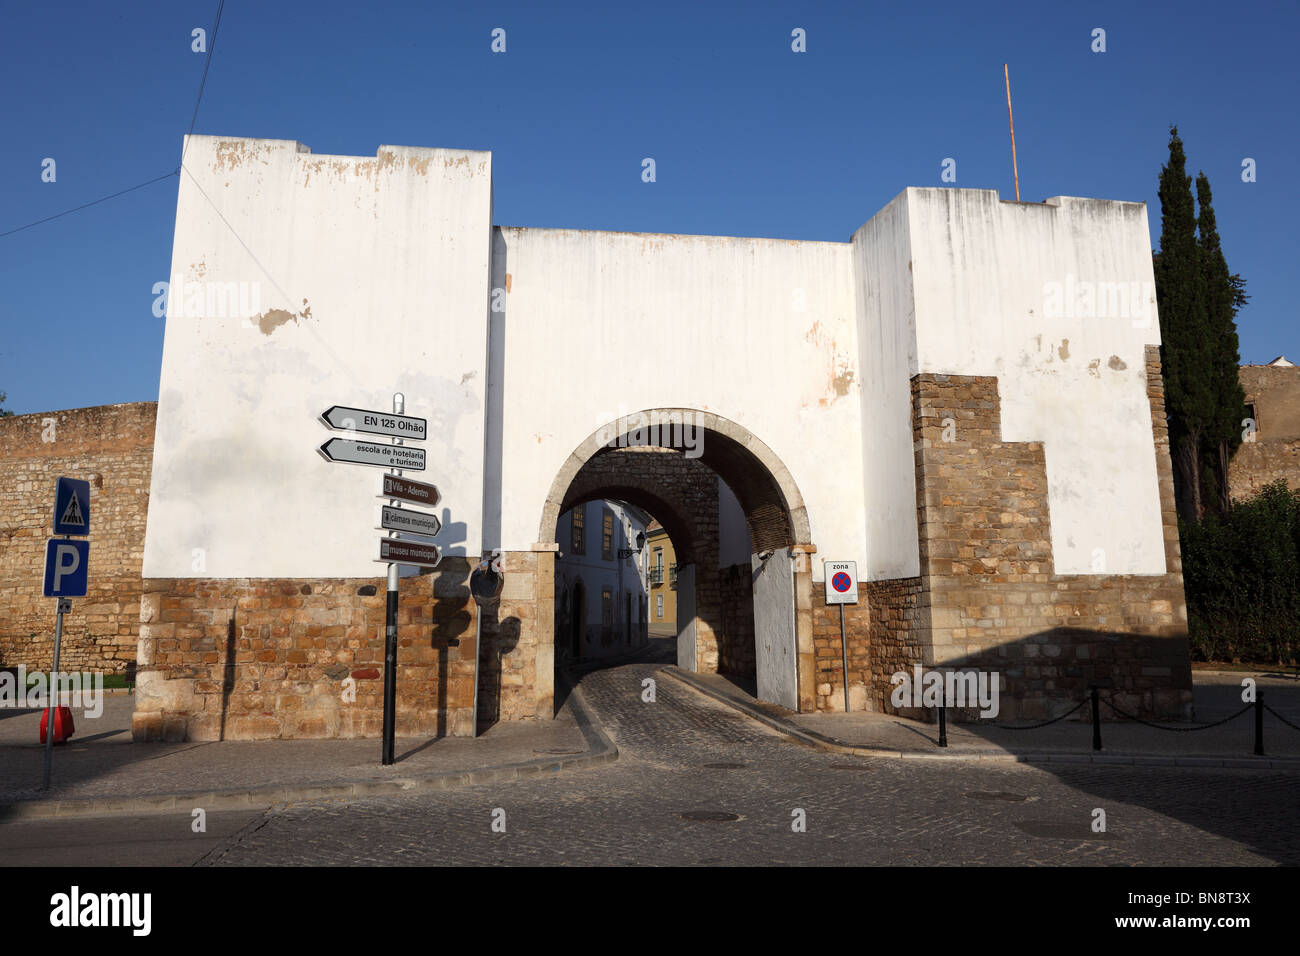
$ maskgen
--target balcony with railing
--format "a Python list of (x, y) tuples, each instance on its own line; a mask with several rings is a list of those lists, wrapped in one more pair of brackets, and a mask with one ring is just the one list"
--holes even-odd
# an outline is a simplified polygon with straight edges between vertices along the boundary
[(664, 577), (664, 570), (662, 566), (652, 566), (649, 570), (648, 574), (649, 578), (649, 584), (652, 586), (662, 585)]
[(678, 565), (674, 563), (669, 568), (669, 578), (670, 588), (675, 590), (677, 588), (678, 578)]

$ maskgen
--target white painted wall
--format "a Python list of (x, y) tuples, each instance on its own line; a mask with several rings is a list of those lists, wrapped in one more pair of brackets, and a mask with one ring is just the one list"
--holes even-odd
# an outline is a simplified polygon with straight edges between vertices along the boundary
[[(1145, 204), (1058, 197), (1041, 204), (1002, 202), (994, 190), (907, 189), (915, 311), (917, 368), (925, 372), (998, 376), (1004, 441), (1043, 441), (1045, 448), (1054, 561), (1057, 573), (1165, 574), (1163, 533), (1143, 346), (1160, 343), (1147, 215)], [(1066, 310), (1052, 301), (1053, 293), (1116, 281), (1134, 294), (1137, 306), (1120, 315), (1120, 302), (1082, 303), (1077, 315), (1047, 315)]]
[[(546, 495), (567, 457), (590, 436), (624, 414), (648, 408), (693, 408), (723, 416), (746, 428), (781, 459), (803, 496), (819, 558), (857, 560), (870, 580), (918, 573), (908, 380), (916, 371), (999, 376), (1005, 440), (1045, 442), (1056, 570), (1163, 573), (1163, 545), (1142, 346), (1159, 341), (1153, 301), (1144, 320), (1093, 314), (1045, 318), (1049, 283), (1153, 282), (1145, 206), (1060, 198), (1045, 205), (1000, 202), (992, 190), (907, 189), (845, 243), (492, 227), (489, 153), (381, 146), (375, 158), (316, 156), (292, 141), (191, 137), (180, 184), (172, 271), (180, 284), (168, 301), (144, 576), (377, 576), (372, 515), (380, 469), (326, 463), (314, 450), (332, 434), (316, 418), (331, 403), (387, 409), (394, 389), (406, 392), (407, 412), (430, 419), (427, 473), (444, 491), (445, 553), (478, 555), (484, 546), (526, 551), (535, 543)], [(243, 305), (219, 314), (185, 294), (228, 285), (245, 291)], [(504, 288), (505, 312), (491, 314), (492, 362), (488, 361), (489, 302), (493, 288)], [(485, 432), (485, 386), (490, 377), (498, 423)], [(727, 524), (722, 545), (728, 559), (740, 539)], [(502, 510), (482, 514), (484, 487)]]
[(862, 496), (858, 359), (850, 251), (848, 243), (502, 228), (509, 287), (504, 323), (503, 536), (505, 549), (528, 548), (536, 538), (546, 497), (564, 461), (587, 438), (622, 415), (648, 408), (682, 407), (709, 411), (739, 423), (768, 445), (789, 470), (807, 505), (814, 543), (842, 554), (860, 555), (864, 544), (862, 523), (843, 520), (845, 502), (856, 513)]
[(859, 320), (860, 363), (863, 381), (860, 399), (863, 493), (858, 499), (857, 525), (865, 527), (865, 556), (844, 555), (819, 545), (814, 577), (821, 581), (823, 560), (858, 560), (862, 580), (885, 580), (919, 575), (919, 551), (911, 408), (910, 379), (916, 368), (916, 335), (907, 193), (903, 192), (856, 232), (852, 239), (855, 290)]
[(380, 146), (375, 158), (314, 155), (293, 141), (192, 136), (180, 181), (171, 273), (185, 283), (250, 283), (259, 293), (254, 313), (284, 309), (283, 324), (248, 322), (249, 314), (189, 314), (175, 290), (169, 298), (143, 571), (144, 577), (379, 576), (373, 507), (382, 469), (325, 462), (315, 449), (334, 434), (316, 419), (332, 403), (389, 410), (393, 390), (405, 392), (407, 413), (429, 419), (428, 470), (415, 476), (438, 483), (448, 513), (440, 539), (449, 554), (478, 554), (482, 484), (484, 362), (490, 239), (491, 179), (490, 153)]

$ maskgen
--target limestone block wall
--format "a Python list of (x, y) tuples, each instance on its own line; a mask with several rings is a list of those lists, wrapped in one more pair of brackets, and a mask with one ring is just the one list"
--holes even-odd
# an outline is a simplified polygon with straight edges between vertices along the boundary
[[(819, 711), (843, 712), (844, 664), (840, 632), (840, 610), (838, 606), (828, 606), (825, 601), (825, 581), (812, 583), (812, 615), (816, 678), (816, 706)], [(866, 583), (858, 582), (859, 604), (844, 606), (844, 631), (847, 642), (850, 710), (873, 709), (868, 703), (871, 680), (871, 622)]]
[(864, 592), (870, 618), (870, 691), (866, 704), (873, 710), (886, 712), (893, 685), (890, 679), (896, 672), (911, 673), (913, 665), (923, 663), (925, 654), (921, 636), (928, 632), (928, 608), (921, 603), (925, 585), (920, 577), (869, 582), (865, 585)]
[(1231, 497), (1235, 500), (1253, 497), (1266, 485), (1278, 480), (1285, 480), (1291, 490), (1300, 490), (1300, 439), (1290, 440), (1261, 440), (1256, 435), (1256, 441), (1241, 444), (1231, 460), (1229, 471), (1229, 485)]
[[(383, 577), (315, 579), (144, 579), (138, 658), (138, 690), (132, 732), (136, 740), (185, 740), (376, 737), (381, 733), (386, 585)], [(397, 734), (401, 736), (464, 736), (473, 733), (476, 605), (468, 593), (468, 575), (476, 561), (446, 557), (435, 571), (399, 580)], [(539, 645), (549, 637), (536, 624), (550, 619), (549, 575), (536, 573), (552, 556), (530, 552), (504, 555), (507, 583), (500, 605), (483, 615), (478, 712), (482, 723), (533, 717), (552, 705), (552, 657)]]
[(122, 673), (136, 657), (143, 548), (157, 404), (141, 402), (0, 418), (0, 667), (48, 668), (51, 662), (55, 619), (55, 600), (42, 597), (45, 543), (52, 535), (52, 517), (56, 479), (60, 476), (88, 479), (91, 484), (91, 522), (88, 594), (72, 601), (72, 613), (65, 615), (59, 669)]

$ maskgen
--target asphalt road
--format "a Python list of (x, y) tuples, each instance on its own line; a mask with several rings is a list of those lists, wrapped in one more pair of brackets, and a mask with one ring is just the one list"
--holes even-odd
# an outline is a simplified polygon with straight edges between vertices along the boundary
[[(1272, 772), (1131, 767), (986, 765), (851, 757), (808, 750), (662, 674), (655, 663), (635, 663), (587, 673), (580, 680), (584, 697), (620, 750), (620, 760), (600, 767), (512, 783), (347, 802), (318, 802), (259, 812), (208, 813), (206, 833), (194, 833), (189, 814), (16, 823), (0, 826), (0, 863), (80, 865), (573, 865), (596, 864), (667, 865), (1264, 865), (1300, 863), (1297, 775)], [(642, 700), (646, 678), (656, 680), (654, 702)], [(1105, 813), (1105, 832), (1093, 832), (1098, 809)]]

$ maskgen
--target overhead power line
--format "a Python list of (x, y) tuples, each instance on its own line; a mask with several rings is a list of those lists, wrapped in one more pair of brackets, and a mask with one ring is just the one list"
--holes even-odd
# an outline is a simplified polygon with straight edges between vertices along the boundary
[[(0, 239), (36, 226), (52, 221), (110, 200), (179, 174), (180, 166), (173, 170), (149, 180), (58, 213), (0, 233)], [(211, 37), (207, 48), (201, 80), (189, 128), (185, 138), (187, 142), (195, 127), (214, 50), (225, 1), (219, 0)], [(183, 148), (181, 162), (183, 166), (185, 148)]]

